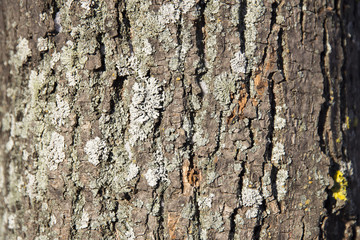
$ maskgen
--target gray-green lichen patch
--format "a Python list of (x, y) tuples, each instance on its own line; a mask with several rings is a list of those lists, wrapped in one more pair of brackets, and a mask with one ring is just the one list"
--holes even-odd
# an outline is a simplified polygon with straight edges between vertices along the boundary
[(44, 152), (43, 152), (48, 164), (50, 170), (56, 170), (58, 166), (59, 163), (63, 162), (65, 158), (65, 154), (64, 149), (65, 148), (64, 137), (56, 132), (52, 132), (50, 141), (49, 145), (46, 148)]
[(286, 105), (284, 104), (281, 106), (276, 106), (276, 113), (274, 119), (274, 128), (275, 130), (279, 130), (283, 129), (286, 125), (286, 119), (281, 116), (285, 114), (284, 113), (286, 109)]
[(69, 104), (58, 94), (56, 96), (56, 108), (54, 105), (52, 112), (52, 123), (56, 126), (60, 127), (64, 125), (69, 116), (71, 111), (70, 108)]
[(106, 142), (98, 137), (95, 137), (95, 138), (88, 141), (84, 149), (85, 152), (88, 156), (88, 161), (92, 164), (96, 166), (97, 165), (101, 162), (107, 160), (109, 152)]
[(162, 108), (163, 101), (164, 99), (160, 83), (155, 78), (152, 77), (148, 78), (143, 78), (141, 82), (134, 83), (133, 88), (133, 93), (132, 102), (130, 108), (130, 127), (129, 132), (131, 136), (130, 139), (131, 144), (133, 145), (139, 140), (141, 141), (146, 139), (153, 130), (155, 125), (155, 123), (159, 116)]
[(166, 163), (161, 149), (158, 149), (154, 154), (153, 158), (154, 160), (150, 164), (149, 168), (145, 174), (145, 177), (149, 186), (151, 187), (155, 187), (160, 181), (163, 182), (169, 182), (167, 175), (166, 167)]
[(239, 51), (235, 53), (233, 58), (230, 61), (232, 72), (235, 74), (245, 73), (246, 71), (246, 59), (245, 54), (240, 51)]
[(137, 176), (139, 172), (139, 168), (135, 163), (131, 163), (128, 167), (128, 174), (126, 178), (127, 181), (129, 181), (133, 179)]
[(16, 52), (15, 54), (11, 53), (12, 56), (9, 63), (14, 65), (16, 70), (18, 70), (27, 60), (32, 54), (31, 50), (29, 46), (29, 41), (25, 38), (21, 38), (18, 40), (18, 44), (16, 47)]
[(231, 93), (235, 93), (236, 79), (231, 75), (225, 72), (216, 77), (214, 83), (214, 95), (215, 97), (226, 110), (227, 108), (230, 103), (230, 95)]
[(274, 165), (277, 166), (279, 165), (279, 163), (282, 159), (285, 154), (284, 146), (283, 144), (279, 142), (275, 142), (275, 143), (272, 150), (272, 156), (271, 160)]
[(248, 60), (248, 64), (249, 68), (246, 70), (249, 70), (253, 68), (253, 66), (257, 64), (260, 59), (260, 56), (254, 56), (257, 46), (256, 37), (257, 39), (257, 32), (256, 25), (260, 20), (260, 18), (264, 15), (265, 9), (264, 5), (262, 0), (252, 0), (254, 1), (249, 1), (247, 4), (247, 9), (245, 17), (245, 53), (246, 57)]
[(280, 169), (277, 173), (276, 177), (276, 181), (277, 195), (278, 201), (280, 201), (284, 199), (287, 192), (286, 183), (288, 176), (288, 170), (284, 169)]

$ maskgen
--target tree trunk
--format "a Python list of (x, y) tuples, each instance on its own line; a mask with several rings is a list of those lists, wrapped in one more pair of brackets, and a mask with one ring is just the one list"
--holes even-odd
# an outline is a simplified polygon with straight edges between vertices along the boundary
[(360, 239), (359, 215), (360, 193), (359, 105), (360, 3), (353, 0), (186, 0), (182, 1), (100, 0), (0, 0), (1, 73), (0, 140), (0, 239), (286, 239)]

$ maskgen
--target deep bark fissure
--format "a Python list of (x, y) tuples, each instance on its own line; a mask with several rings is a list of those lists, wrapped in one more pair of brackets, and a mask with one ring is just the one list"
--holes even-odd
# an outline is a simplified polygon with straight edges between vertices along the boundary
[[(128, 16), (127, 9), (127, 3), (126, 1), (122, 1), (123, 4), (121, 14), (123, 26), (123, 30), (120, 33), (121, 38), (126, 40), (130, 49), (130, 53), (133, 53), (133, 47), (131, 39), (131, 25), (130, 20)], [(119, 29), (121, 25), (122, 24), (119, 24)]]
[(96, 38), (99, 44), (99, 51), (101, 64), (100, 68), (96, 69), (95, 68), (95, 72), (102, 72), (106, 71), (106, 63), (105, 48), (105, 44), (103, 42), (103, 32), (96, 37)]
[(270, 106), (269, 119), (268, 133), (266, 138), (267, 140), (267, 144), (264, 157), (265, 161), (270, 162), (272, 157), (273, 142), (274, 122), (276, 111), (276, 105), (274, 93), (274, 84), (272, 78), (274, 74), (275, 73), (270, 73), (268, 77), (268, 84), (269, 102)]
[(270, 25), (269, 29), (270, 29), (268, 34), (266, 38), (267, 45), (266, 46), (264, 49), (264, 53), (261, 61), (261, 65), (263, 65), (265, 61), (267, 56), (267, 52), (269, 47), (269, 39), (271, 35), (273, 32), (274, 25), (276, 24), (276, 20), (277, 14), (278, 3), (276, 2), (274, 2), (271, 6), (271, 18)]
[(238, 28), (240, 40), (240, 48), (241, 52), (245, 53), (245, 42), (246, 44), (245, 34), (246, 26), (245, 21), (245, 17), (247, 13), (247, 0), (242, 0), (240, 1), (239, 14), (239, 23)]
[(284, 81), (286, 81), (286, 78), (284, 70), (284, 65), (283, 50), (284, 52), (283, 45), (283, 37), (284, 31), (283, 33), (283, 28), (280, 28), (279, 32), (278, 33), (278, 39), (277, 46), (278, 44), (277, 51), (277, 67), (281, 74), (283, 79), (277, 84), (279, 84)]
[[(239, 181), (238, 179), (237, 194), (236, 192), (237, 199), (242, 199), (242, 190), (245, 173), (246, 171), (245, 166), (245, 162), (241, 162), (241, 171), (239, 175), (238, 174)], [(235, 217), (236, 219), (237, 212), (241, 207), (240, 205), (233, 210), (233, 212), (230, 217), (230, 229), (228, 237), (229, 240), (233, 240), (235, 236), (236, 228)], [(237, 150), (236, 157), (238, 156), (239, 150)]]
[(325, 18), (323, 25), (323, 50), (321, 53), (321, 62), (320, 60), (322, 74), (323, 76), (323, 92), (324, 102), (321, 106), (318, 123), (318, 133), (320, 140), (320, 147), (322, 152), (327, 156), (328, 150), (325, 142), (324, 135), (324, 130), (326, 122), (327, 114), (329, 108), (330, 96), (330, 87), (329, 78), (327, 74), (325, 59), (327, 54), (327, 36), (326, 23), (327, 19)]
[(304, 4), (304, 0), (300, 0), (299, 4), (300, 12), (300, 17), (299, 22), (300, 22), (301, 38), (301, 42), (303, 45), (304, 37), (304, 13), (303, 8)]

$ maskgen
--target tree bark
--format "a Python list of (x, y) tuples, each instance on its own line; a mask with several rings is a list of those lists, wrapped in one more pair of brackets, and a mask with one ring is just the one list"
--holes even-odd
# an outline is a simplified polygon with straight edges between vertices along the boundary
[(302, 239), (356, 239), (360, 237), (359, 216), (360, 195), (359, 88), (360, 26), (358, 22), (360, 3), (352, 0), (184, 0), (167, 1), (117, 0), (32, 0), (0, 0), (1, 73), (0, 140), (0, 239)]

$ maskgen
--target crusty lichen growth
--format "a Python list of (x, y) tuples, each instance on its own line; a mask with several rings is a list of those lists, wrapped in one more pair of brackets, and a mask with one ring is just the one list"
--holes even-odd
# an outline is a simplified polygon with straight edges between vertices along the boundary
[(160, 111), (162, 108), (163, 101), (164, 99), (161, 86), (157, 79), (152, 77), (148, 78), (142, 78), (140, 83), (136, 82), (133, 86), (133, 93), (132, 102), (130, 108), (130, 129), (129, 131), (131, 136), (130, 139), (131, 144), (133, 145), (139, 140), (141, 141), (146, 139), (153, 130), (156, 121), (160, 115)]
[(99, 137), (95, 137), (95, 138), (88, 141), (84, 149), (85, 152), (88, 156), (88, 161), (94, 165), (96, 166), (97, 165), (101, 162), (99, 161), (104, 161), (107, 159), (108, 155), (108, 151), (109, 151), (105, 141), (100, 139)]
[(347, 201), (347, 192), (348, 182), (341, 171), (339, 170), (337, 170), (333, 178), (335, 182), (335, 184), (333, 188), (331, 189), (333, 193), (333, 197), (337, 200)]

